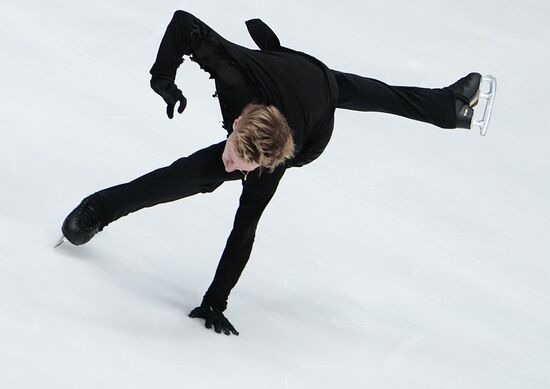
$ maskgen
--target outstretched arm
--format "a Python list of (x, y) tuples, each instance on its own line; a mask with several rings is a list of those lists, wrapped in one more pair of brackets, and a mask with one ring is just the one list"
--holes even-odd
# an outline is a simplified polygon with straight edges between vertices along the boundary
[[(236, 213), (233, 228), (227, 242), (213, 280), (203, 299), (201, 307), (208, 307), (212, 310), (221, 313), (226, 309), (228, 296), (238, 280), (248, 261), (252, 248), (258, 223), (265, 208), (272, 198), (285, 171), (285, 167), (278, 167), (273, 173), (262, 172), (260, 176), (256, 173), (251, 173), (247, 180), (243, 180), (243, 189), (240, 199), (239, 207)], [(229, 327), (224, 327), (223, 323), (219, 322), (220, 328), (215, 327), (216, 331), (221, 330), (229, 335)], [(206, 327), (210, 328), (207, 318)], [(216, 322), (210, 323), (216, 326)], [(227, 320), (221, 315), (223, 319)]]

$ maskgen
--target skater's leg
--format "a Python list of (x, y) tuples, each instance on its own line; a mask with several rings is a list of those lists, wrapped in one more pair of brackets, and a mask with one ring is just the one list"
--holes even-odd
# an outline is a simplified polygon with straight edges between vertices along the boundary
[(150, 207), (162, 203), (173, 201), (199, 193), (211, 192), (221, 185), (224, 181), (242, 179), (242, 173), (238, 171), (226, 173), (221, 156), (225, 145), (225, 141), (200, 150), (189, 156), (177, 160), (170, 165), (153, 171), (130, 182), (102, 190), (92, 195), (101, 205), (104, 216), (103, 225), (104, 226), (130, 213), (146, 207)]
[(337, 108), (361, 111), (371, 111), (389, 113), (433, 124), (443, 128), (456, 128), (455, 98), (450, 90), (442, 88), (435, 89), (401, 86), (390, 86), (381, 81), (349, 73), (331, 70), (336, 79), (339, 91), (339, 95)]
[(130, 213), (143, 208), (179, 199), (199, 193), (211, 192), (221, 185), (225, 181), (242, 179), (242, 174), (239, 170), (227, 174), (222, 159), (222, 155), (226, 142), (224, 141), (201, 150), (189, 156), (178, 160), (166, 167), (158, 169), (127, 183), (111, 187), (97, 192), (87, 197), (66, 217), (62, 227), (63, 236), (76, 245), (86, 244), (96, 234), (110, 223)]

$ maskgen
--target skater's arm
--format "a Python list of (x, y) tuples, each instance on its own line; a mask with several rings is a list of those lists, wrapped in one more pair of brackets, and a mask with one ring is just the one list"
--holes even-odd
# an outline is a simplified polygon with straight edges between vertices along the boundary
[(213, 77), (220, 64), (220, 50), (216, 50), (216, 46), (222, 43), (226, 40), (223, 38), (202, 21), (186, 11), (178, 10), (174, 14), (167, 28), (163, 37), (154, 63), (150, 71), (153, 78), (160, 78), (174, 82), (177, 69), (183, 61), (183, 55), (192, 55), (192, 59), (197, 61), (202, 68), (210, 72)]
[(258, 223), (264, 210), (276, 191), (278, 184), (284, 173), (285, 169), (281, 166), (272, 173), (264, 172), (258, 177), (256, 173), (249, 175), (247, 180), (243, 182), (243, 190), (231, 233), (228, 239), (213, 281), (205, 295), (203, 302), (223, 311), (227, 305), (227, 299), (232, 289), (236, 284), (248, 261), (252, 248)]

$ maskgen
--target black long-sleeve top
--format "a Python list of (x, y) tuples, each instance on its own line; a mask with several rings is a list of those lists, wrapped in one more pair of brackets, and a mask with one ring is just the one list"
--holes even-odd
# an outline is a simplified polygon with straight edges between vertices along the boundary
[(294, 158), (270, 172), (264, 171), (260, 174), (250, 174), (247, 180), (243, 181), (243, 188), (232, 231), (229, 237), (213, 281), (204, 297), (204, 303), (225, 310), (230, 290), (235, 286), (249, 258), (255, 235), (256, 228), (263, 211), (271, 199), (286, 168), (302, 166), (316, 159), (327, 145), (332, 133), (337, 95), (337, 87), (335, 79), (324, 64), (310, 55), (283, 47), (272, 30), (259, 19), (248, 20), (246, 24), (253, 39), (261, 50), (252, 50), (226, 40), (203, 22), (188, 12), (176, 11), (165, 32), (155, 62), (150, 71), (151, 77), (164, 78), (174, 82), (177, 70), (183, 61), (183, 56), (188, 55), (214, 78), (223, 119), (223, 127), (230, 133), (233, 122), (240, 114), (245, 105), (253, 101), (276, 106), (285, 116), (293, 134), (296, 152)]

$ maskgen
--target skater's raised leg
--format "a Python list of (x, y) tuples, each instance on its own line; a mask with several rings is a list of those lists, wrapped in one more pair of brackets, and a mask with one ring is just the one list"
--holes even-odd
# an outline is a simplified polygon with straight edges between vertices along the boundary
[(473, 107), (477, 104), (481, 80), (481, 75), (477, 73), (471, 73), (448, 87), (440, 88), (426, 88), (402, 86), (392, 86), (378, 80), (340, 71), (332, 70), (337, 82), (339, 90), (338, 108), (362, 111), (372, 111), (389, 113), (433, 124), (443, 128), (470, 128), (473, 115)]
[(451, 91), (443, 88), (436, 89), (402, 86), (392, 86), (378, 80), (353, 74), (332, 70), (338, 84), (339, 94), (337, 108), (361, 111), (369, 111), (389, 113), (433, 124), (443, 128), (456, 128), (455, 99)]

